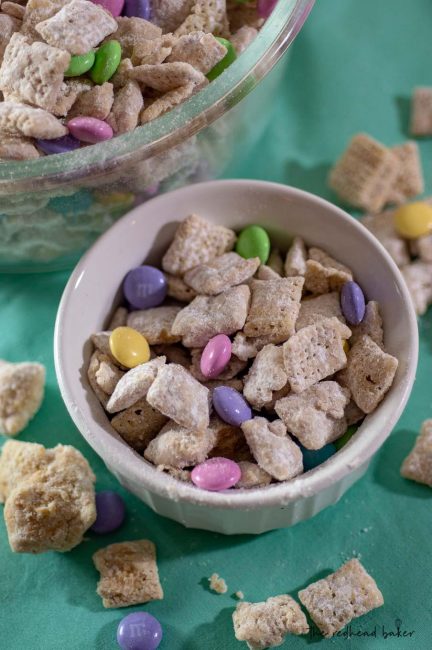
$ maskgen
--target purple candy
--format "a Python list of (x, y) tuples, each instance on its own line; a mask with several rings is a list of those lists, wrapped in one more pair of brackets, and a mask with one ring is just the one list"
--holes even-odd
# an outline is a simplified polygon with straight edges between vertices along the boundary
[(123, 291), (125, 297), (133, 308), (138, 309), (146, 309), (160, 305), (164, 301), (167, 291), (167, 282), (165, 276), (162, 271), (152, 266), (142, 265), (131, 270), (126, 276), (123, 283)]
[(117, 17), (121, 15), (124, 4), (124, 0), (92, 0), (92, 2), (101, 6), (107, 11), (111, 13), (113, 17)]
[(239, 465), (235, 462), (229, 459), (221, 457), (214, 457), (196, 466), (191, 473), (191, 480), (196, 486), (209, 491), (219, 491), (231, 488), (241, 479), (241, 470)]
[(36, 142), (37, 146), (45, 153), (49, 155), (54, 154), (66, 153), (75, 150), (79, 148), (81, 144), (79, 140), (72, 135), (68, 134), (59, 138), (49, 140), (45, 139), (38, 139)]
[(118, 644), (122, 650), (155, 650), (159, 647), (163, 635), (162, 628), (158, 620), (150, 614), (146, 612), (134, 612), (123, 618), (120, 623), (117, 630), (117, 640)]
[(257, 10), (258, 14), (261, 18), (267, 19), (271, 14), (277, 4), (278, 0), (258, 0), (257, 6)]
[(120, 527), (124, 520), (125, 514), (125, 506), (122, 498), (116, 493), (112, 491), (101, 491), (96, 494), (96, 504), (97, 518), (91, 528), (92, 531), (98, 534), (106, 534), (111, 532)]
[(252, 419), (252, 412), (250, 407), (241, 394), (236, 390), (230, 387), (224, 386), (218, 386), (213, 391), (213, 397), (212, 397), (214, 409), (223, 421), (233, 426), (240, 426), (243, 422)]
[(149, 20), (151, 15), (151, 5), (149, 0), (125, 0), (123, 11), (123, 16), (130, 17), (137, 17), (142, 19)]
[(342, 312), (348, 323), (352, 325), (358, 325), (363, 320), (365, 312), (365, 298), (362, 290), (356, 282), (352, 281), (348, 281), (342, 286), (341, 293), (341, 306)]

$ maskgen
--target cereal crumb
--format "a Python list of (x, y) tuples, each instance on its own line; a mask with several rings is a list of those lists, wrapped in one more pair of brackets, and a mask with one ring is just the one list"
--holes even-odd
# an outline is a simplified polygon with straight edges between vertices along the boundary
[(228, 588), (226, 583), (224, 579), (220, 577), (217, 573), (213, 573), (209, 579), (209, 586), (211, 590), (219, 594), (223, 594), (227, 592)]
[(244, 594), (243, 592), (239, 590), (240, 591), (236, 591), (234, 595), (238, 600), (243, 600), (244, 598)]

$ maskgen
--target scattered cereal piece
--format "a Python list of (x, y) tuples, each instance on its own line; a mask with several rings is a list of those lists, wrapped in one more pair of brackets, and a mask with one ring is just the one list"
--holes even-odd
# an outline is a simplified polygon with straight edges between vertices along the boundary
[(91, 340), (96, 349), (100, 351), (103, 354), (110, 357), (112, 361), (118, 365), (118, 361), (115, 360), (111, 353), (109, 342), (111, 331), (103, 331), (95, 333), (91, 335)]
[(63, 75), (70, 63), (70, 55), (62, 50), (40, 42), (31, 43), (27, 37), (15, 32), (6, 48), (0, 72), (0, 89), (14, 94), (14, 100), (29, 103), (49, 111), (54, 107), (63, 82)]
[(227, 0), (227, 11), (229, 18), (230, 29), (233, 34), (244, 25), (258, 29), (264, 24), (265, 20), (258, 15), (257, 6), (255, 2), (239, 3), (238, 0)]
[(147, 340), (150, 345), (157, 345), (178, 342), (182, 337), (173, 332), (172, 326), (176, 321), (177, 316), (182, 312), (181, 307), (175, 306), (162, 306), (148, 309), (133, 311), (128, 315), (127, 325), (141, 333)]
[(301, 635), (309, 633), (309, 627), (305, 616), (300, 607), (293, 598), (287, 594), (268, 598), (265, 602), (254, 603), (242, 602), (238, 604), (233, 615), (233, 622), (236, 639), (240, 641), (246, 641), (250, 650), (260, 650), (275, 647), (282, 645), (287, 634)]
[(148, 403), (165, 415), (187, 429), (197, 431), (205, 431), (209, 424), (209, 390), (203, 386), (186, 370), (182, 366), (175, 364), (169, 364), (161, 367), (147, 394)]
[(175, 233), (173, 241), (162, 259), (162, 267), (165, 271), (174, 275), (182, 275), (190, 269), (198, 265), (203, 264), (224, 253), (232, 250), (236, 240), (235, 232), (227, 228), (213, 224), (196, 215), (191, 215), (180, 223)]
[(232, 288), (216, 296), (198, 296), (178, 313), (171, 329), (172, 335), (182, 337), (183, 344), (187, 347), (204, 347), (211, 338), (218, 334), (230, 335), (243, 328), (247, 316), (250, 297), (250, 290), (248, 286), (242, 285)]
[(242, 423), (241, 427), (251, 451), (258, 465), (276, 479), (281, 481), (293, 478), (303, 471), (302, 453), (299, 447), (290, 437), (286, 435), (286, 429), (284, 428), (285, 435), (281, 435), (280, 427), (284, 424), (279, 421), (270, 423), (266, 418), (260, 417), (256, 417)]
[(167, 57), (167, 62), (186, 62), (204, 74), (207, 74), (217, 63), (223, 59), (227, 51), (226, 47), (222, 44), (210, 33), (205, 34), (199, 31), (183, 35), (178, 39), (173, 48), (171, 54)]
[(2, 13), (16, 18), (21, 21), (24, 17), (25, 13), (25, 7), (18, 3), (6, 1), (2, 1), (1, 8)]
[(384, 340), (383, 323), (379, 308), (379, 304), (375, 301), (369, 301), (366, 306), (364, 318), (360, 324), (351, 326), (352, 334), (349, 342), (352, 347), (360, 337), (367, 334), (379, 347), (384, 348)]
[(34, 41), (39, 40), (40, 36), (35, 28), (36, 25), (58, 13), (61, 8), (68, 4), (70, 0), (28, 0), (21, 31), (24, 35), (28, 36)]
[(271, 335), (274, 343), (283, 342), (295, 332), (295, 324), (300, 308), (300, 301), (304, 278), (296, 277), (294, 278), (283, 278), (268, 281), (252, 280), (251, 285), (252, 295), (250, 308), (243, 331), (248, 336), (254, 337)]
[(432, 263), (425, 263), (420, 261), (416, 261), (406, 266), (402, 267), (401, 271), (409, 291), (417, 315), (422, 315), (426, 312), (429, 305), (432, 304)]
[(432, 263), (432, 235), (427, 235), (415, 240), (416, 252), (422, 262)]
[(353, 277), (350, 269), (332, 258), (320, 249), (312, 247), (309, 251), (309, 258), (306, 263), (305, 282), (305, 288), (309, 291), (315, 294), (322, 294), (339, 290), (348, 281), (352, 281)]
[(97, 380), (97, 374), (99, 371), (103, 362), (111, 362), (111, 358), (104, 354), (100, 349), (96, 349), (91, 356), (87, 372), (87, 377), (90, 385), (94, 393), (104, 408), (106, 407), (110, 396), (102, 389)]
[(141, 91), (137, 82), (129, 80), (116, 92), (112, 106), (111, 111), (106, 120), (116, 134), (119, 135), (133, 130), (138, 124), (139, 116), (144, 104), (144, 100)]
[(410, 259), (406, 242), (399, 236), (394, 227), (393, 210), (387, 210), (379, 214), (365, 216), (361, 221), (364, 226), (378, 239), (388, 252), (399, 267), (403, 266), (409, 263)]
[(117, 30), (117, 23), (110, 13), (104, 10), (101, 6), (87, 0), (72, 0), (53, 16), (35, 26), (36, 30), (48, 44), (68, 51), (73, 55), (80, 55), (85, 54), (101, 43), (104, 38)]
[(398, 157), (400, 169), (388, 196), (386, 202), (399, 204), (404, 202), (408, 199), (424, 192), (424, 184), (419, 149), (416, 142), (408, 141), (403, 144), (392, 148), (391, 151)]
[[(348, 427), (357, 423), (364, 419), (365, 413), (357, 406), (353, 400), (350, 400), (345, 409), (345, 416), (346, 422)], [(341, 371), (344, 372), (346, 371)]]
[(342, 313), (339, 292), (333, 290), (333, 292), (322, 294), (315, 297), (305, 299), (301, 301), (299, 314), (296, 324), (296, 331), (308, 326), (315, 324), (321, 320), (326, 318), (337, 317), (341, 322), (345, 324), (345, 319)]
[(348, 339), (351, 334), (351, 330), (334, 317), (328, 319), (324, 319), (315, 324), (303, 328), (288, 340), (283, 346), (285, 367), (291, 388), (294, 392), (299, 393), (321, 380), (333, 374), (346, 366), (347, 361), (343, 346), (343, 339)]
[(188, 16), (193, 5), (194, 0), (153, 0), (152, 5), (152, 21), (162, 29), (164, 33), (173, 32)]
[(159, 65), (164, 62), (171, 53), (176, 40), (171, 33), (158, 38), (140, 41), (134, 45), (131, 57), (132, 62), (134, 66), (147, 65)]
[(400, 165), (398, 157), (390, 150), (366, 134), (359, 134), (353, 137), (343, 155), (332, 169), (329, 178), (329, 185), (338, 195), (340, 199), (356, 207), (373, 212), (378, 212), (384, 207), (392, 187), (399, 173)]
[(111, 421), (111, 425), (123, 439), (128, 444), (141, 455), (147, 447), (149, 443), (159, 432), (166, 423), (168, 418), (157, 410), (151, 407), (145, 399), (141, 399), (127, 409), (115, 415)]
[(227, 35), (228, 29), (228, 23), (226, 13), (226, 0), (197, 0), (192, 7), (189, 15), (179, 27), (174, 32), (176, 36), (181, 36), (192, 32), (201, 31), (219, 36)]
[(293, 393), (275, 403), (275, 410), (290, 432), (308, 449), (317, 450), (343, 435), (348, 427), (344, 416), (345, 408), (349, 402), (349, 391), (334, 381), (324, 381), (312, 386), (299, 394)]
[(0, 63), (2, 59), (7, 46), (11, 39), (12, 35), (20, 30), (21, 23), (15, 18), (2, 12), (0, 15)]
[(236, 355), (240, 359), (246, 361), (249, 359), (256, 357), (257, 353), (266, 345), (272, 342), (271, 340), (272, 336), (254, 337), (248, 337), (242, 332), (238, 332), (235, 336), (232, 345), (232, 353)]
[(293, 241), (287, 253), (284, 265), (284, 269), (286, 277), (297, 276), (304, 276), (306, 272), (307, 251), (304, 242), (300, 237), (296, 236)]
[(69, 112), (79, 97), (85, 95), (83, 94), (92, 89), (93, 85), (91, 81), (86, 79), (75, 79), (67, 79), (61, 84), (60, 91), (57, 97), (55, 104), (51, 110), (53, 114), (59, 117), (65, 117)]
[(151, 385), (156, 378), (159, 368), (166, 363), (166, 357), (156, 357), (156, 358), (133, 368), (124, 374), (122, 372), (122, 377), (117, 384), (106, 406), (106, 410), (110, 413), (115, 413), (131, 406), (141, 399), (145, 398)]
[(25, 160), (36, 159), (40, 157), (39, 151), (37, 149), (32, 143), (30, 139), (17, 136), (2, 134), (0, 137), (0, 160)]
[(419, 87), (414, 90), (412, 98), (410, 131), (412, 135), (421, 136), (425, 136), (432, 135), (432, 88), (428, 87)]
[(272, 400), (274, 392), (282, 389), (287, 383), (287, 376), (284, 365), (283, 348), (271, 344), (266, 346), (257, 354), (249, 371), (244, 381), (244, 396), (251, 405), (256, 409), (260, 409)]
[(46, 449), (42, 446), (12, 441), (4, 445), (0, 462), (0, 484), (6, 501), (4, 514), (10, 545), (14, 552), (42, 553), (49, 550), (68, 551), (81, 542), (84, 532), (95, 522), (96, 514), (94, 486), (95, 478), (86, 460), (79, 451), (70, 446), (57, 445), (54, 449)]
[(146, 539), (112, 544), (96, 552), (93, 556), (94, 563), (101, 576), (96, 592), (101, 596), (104, 608), (116, 608), (145, 603), (150, 601), (163, 599), (163, 591), (159, 580), (158, 569), (156, 562), (156, 550), (153, 542)]
[(278, 248), (271, 248), (270, 254), (266, 263), (268, 267), (270, 267), (278, 276), (282, 277), (284, 274), (284, 264), (281, 253)]
[[(115, 33), (115, 39), (120, 43), (122, 50), (122, 56), (126, 59), (130, 59), (137, 44), (147, 40), (159, 39), (162, 35), (162, 30), (156, 25), (146, 20), (136, 17), (117, 17), (117, 30)], [(126, 66), (131, 70), (132, 64)]]
[(406, 478), (432, 487), (432, 419), (427, 419), (422, 425), (420, 435), (418, 436), (414, 447), (404, 461), (401, 468), (401, 475)]
[(244, 593), (241, 591), (239, 590), (234, 593), (235, 597), (239, 600), (243, 600), (244, 598)]
[(380, 403), (391, 386), (398, 366), (398, 359), (386, 353), (368, 336), (362, 336), (349, 351), (346, 373), (346, 383), (356, 404), (367, 414), (372, 412)]
[(12, 135), (20, 135), (42, 139), (53, 139), (66, 135), (68, 131), (66, 127), (52, 115), (47, 111), (22, 104), (4, 101), (0, 103), (0, 133), (6, 133)]
[(233, 287), (241, 284), (245, 282), (254, 275), (260, 264), (259, 258), (244, 259), (235, 252), (228, 252), (204, 264), (199, 265), (187, 271), (184, 277), (185, 283), (194, 289), (198, 294), (211, 295), (216, 295)]
[(194, 94), (198, 87), (193, 83), (189, 83), (167, 92), (160, 97), (156, 99), (151, 103), (146, 102), (145, 108), (141, 111), (139, 119), (140, 124), (145, 124), (157, 118), (183, 102)]
[(106, 82), (101, 85), (97, 85), (90, 89), (80, 94), (68, 114), (68, 119), (83, 115), (101, 120), (105, 120), (110, 113), (114, 100), (113, 84)]
[(149, 444), (144, 453), (144, 457), (155, 465), (162, 465), (180, 469), (198, 464), (205, 461), (210, 451), (214, 446), (216, 437), (214, 431), (209, 428), (203, 431), (195, 431), (187, 429), (179, 425), (174, 422), (170, 421), (161, 429), (159, 433)]
[(271, 475), (255, 463), (247, 461), (239, 461), (238, 464), (241, 470), (241, 477), (235, 486), (237, 488), (242, 488), (249, 489), (259, 487), (263, 487), (270, 484), (272, 480)]
[(258, 34), (258, 30), (256, 28), (244, 25), (231, 36), (231, 42), (234, 48), (237, 55), (238, 56), (244, 52), (250, 44), (254, 41)]
[(121, 378), (124, 376), (124, 372), (117, 367), (108, 356), (100, 355), (99, 358), (99, 365), (95, 372), (95, 380), (99, 387), (108, 395), (112, 395)]
[(168, 287), (167, 294), (168, 296), (180, 301), (188, 303), (192, 301), (197, 295), (196, 291), (186, 284), (182, 278), (166, 273), (165, 275), (167, 282)]
[(326, 638), (330, 638), (352, 620), (384, 604), (384, 599), (375, 582), (356, 558), (352, 559), (334, 573), (321, 580), (311, 584), (305, 589), (301, 590), (298, 595), (302, 603), (307, 609), (311, 617)]
[(217, 573), (213, 573), (209, 579), (209, 586), (211, 590), (219, 594), (223, 594), (227, 592), (228, 588), (226, 583), (224, 579), (220, 577)]
[(45, 379), (45, 368), (41, 364), (28, 362), (18, 363), (1, 362), (0, 367), (0, 433), (13, 437), (24, 429), (40, 408), (43, 399)]
[[(232, 354), (229, 363), (225, 366), (224, 370), (217, 375), (217, 379), (221, 381), (232, 379), (245, 369), (247, 362), (239, 359)], [(202, 375), (200, 364), (203, 351), (201, 348), (191, 350), (191, 363), (189, 370), (194, 377), (201, 382), (206, 382), (211, 377)]]

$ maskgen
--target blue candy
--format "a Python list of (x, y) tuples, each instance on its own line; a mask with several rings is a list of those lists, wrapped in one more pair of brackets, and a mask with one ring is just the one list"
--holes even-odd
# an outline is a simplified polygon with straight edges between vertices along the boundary
[(348, 323), (352, 325), (358, 325), (363, 320), (365, 312), (365, 298), (362, 290), (356, 282), (352, 281), (348, 281), (342, 286), (341, 293), (341, 306), (342, 312)]
[(151, 5), (149, 0), (125, 0), (123, 11), (123, 16), (130, 17), (137, 17), (142, 19), (149, 20), (151, 15)]
[(125, 297), (134, 309), (146, 309), (160, 305), (164, 301), (167, 291), (167, 282), (165, 276), (162, 271), (152, 266), (142, 265), (131, 270), (126, 276), (123, 283), (123, 292)]
[(39, 149), (41, 149), (44, 153), (49, 155), (56, 154), (67, 153), (74, 150), (78, 149), (81, 145), (80, 141), (70, 134), (68, 134), (59, 138), (47, 140), (45, 139), (38, 139), (36, 143)]
[(306, 472), (318, 466), (323, 463), (336, 453), (337, 450), (333, 443), (330, 443), (318, 450), (311, 450), (304, 448), (302, 445), (301, 448), (303, 455), (303, 461), (304, 471)]
[(130, 614), (121, 620), (117, 630), (117, 640), (118, 644), (122, 650), (156, 650), (159, 646), (161, 642), (163, 633), (161, 626), (158, 620), (150, 614), (145, 612), (136, 612)]
[(213, 391), (213, 397), (212, 397), (214, 409), (223, 421), (233, 426), (240, 426), (243, 422), (252, 419), (252, 410), (241, 394), (236, 390), (230, 387), (224, 386), (218, 386)]

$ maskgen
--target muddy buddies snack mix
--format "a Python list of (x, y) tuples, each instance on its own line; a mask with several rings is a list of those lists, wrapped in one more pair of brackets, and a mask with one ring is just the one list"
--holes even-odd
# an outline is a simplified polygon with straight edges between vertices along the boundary
[(157, 118), (189, 98), (222, 73), (252, 42), (270, 11), (263, 12), (261, 5), (253, 0), (241, 5), (209, 0), (156, 0), (152, 2), (136, 3), (120, 0), (25, 0), (18, 4), (7, 2), (2, 4), (0, 18), (0, 160), (25, 160), (51, 154), (68, 152), (85, 145), (98, 143), (132, 130)]
[(129, 271), (122, 284), (124, 302), (108, 321), (108, 329), (91, 335), (94, 348), (87, 370), (89, 384), (115, 430), (134, 451), (163, 472), (207, 490), (263, 488), (271, 483), (291, 480), (317, 464), (310, 463), (310, 453), (325, 460), (350, 439), (353, 428), (377, 408), (392, 385), (399, 361), (386, 351), (379, 303), (368, 301), (350, 269), (323, 250), (308, 245), (295, 236), (284, 261), (279, 251), (272, 250), (269, 236), (261, 226), (248, 226), (239, 233), (191, 214), (178, 225), (172, 241), (162, 257), (161, 269), (144, 264)]

